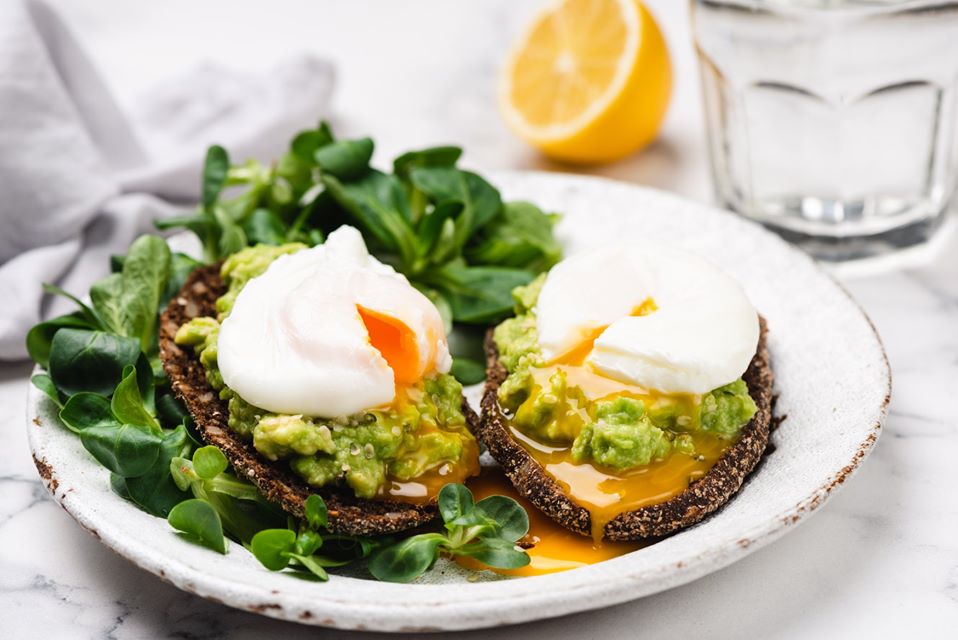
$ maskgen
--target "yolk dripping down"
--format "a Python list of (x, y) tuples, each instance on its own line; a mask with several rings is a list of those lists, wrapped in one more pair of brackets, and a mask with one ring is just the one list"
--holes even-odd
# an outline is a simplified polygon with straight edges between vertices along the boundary
[[(378, 350), (394, 373), (396, 387), (411, 387), (422, 379), (419, 349), (415, 334), (407, 325), (397, 319), (357, 305), (357, 309), (367, 330), (370, 344)], [(389, 478), (384, 486), (380, 487), (377, 498), (417, 504), (424, 504), (434, 500), (443, 486), (448, 483), (461, 483), (479, 473), (479, 446), (472, 437), (463, 442), (465, 448), (459, 463), (445, 463), (411, 480), (401, 481)], [(439, 430), (437, 426), (421, 425), (418, 435), (424, 437), (431, 431)], [(410, 400), (404, 395), (397, 392), (397, 403), (394, 408), (402, 410), (402, 403)]]
[[(621, 513), (669, 500), (685, 490), (691, 482), (704, 476), (723, 454), (729, 443), (712, 435), (694, 432), (690, 434), (696, 451), (694, 457), (677, 451), (665, 459), (654, 461), (645, 467), (619, 472), (603, 469), (589, 463), (577, 463), (572, 459), (571, 446), (557, 446), (553, 443), (540, 442), (511, 426), (511, 434), (563, 489), (567, 496), (590, 512), (594, 545), (600, 546), (605, 525)], [(550, 377), (559, 369), (564, 370), (569, 388), (578, 386), (589, 400), (610, 400), (622, 396), (642, 400), (649, 408), (666, 401), (675, 404), (683, 415), (692, 415), (701, 398), (693, 395), (669, 395), (614, 380), (601, 375), (585, 362), (596, 340), (607, 327), (602, 327), (595, 330), (576, 347), (545, 366), (535, 370), (533, 375), (538, 389), (547, 387)], [(574, 427), (575, 432), (591, 419), (583, 409), (571, 410), (557, 419)], [(632, 316), (643, 316), (655, 312), (658, 308), (652, 298), (648, 298), (630, 312)]]
[(396, 385), (410, 385), (418, 382), (421, 376), (419, 349), (415, 334), (403, 323), (396, 319), (357, 305), (357, 309), (366, 327), (371, 345), (378, 350), (394, 373)]
[[(620, 542), (608, 542), (597, 545), (590, 539), (569, 531), (553, 521), (520, 495), (499, 467), (483, 469), (480, 476), (468, 480), (467, 484), (477, 501), (491, 495), (504, 495), (517, 501), (528, 513), (530, 525), (529, 532), (520, 542), (530, 557), (530, 564), (522, 568), (510, 570), (491, 569), (497, 573), (514, 576), (527, 576), (548, 574), (580, 567), (610, 559), (650, 545), (653, 541), (624, 543)], [(457, 556), (456, 561), (468, 568), (488, 568), (469, 558)]]
[(601, 546), (605, 525), (621, 513), (664, 502), (684, 491), (691, 482), (704, 476), (721, 457), (729, 443), (708, 435), (692, 435), (697, 453), (696, 457), (675, 451), (666, 459), (653, 462), (648, 466), (620, 473), (605, 470), (588, 463), (577, 463), (573, 461), (570, 448), (551, 447), (538, 442), (512, 428), (511, 434), (563, 489), (564, 493), (590, 513), (593, 540), (596, 546)]
[(379, 498), (415, 504), (424, 504), (435, 500), (443, 486), (450, 483), (466, 483), (472, 478), (480, 473), (478, 444), (474, 438), (464, 440), (464, 451), (458, 463), (444, 463), (438, 467), (427, 471), (414, 479), (406, 481), (400, 481), (389, 478), (378, 494)]

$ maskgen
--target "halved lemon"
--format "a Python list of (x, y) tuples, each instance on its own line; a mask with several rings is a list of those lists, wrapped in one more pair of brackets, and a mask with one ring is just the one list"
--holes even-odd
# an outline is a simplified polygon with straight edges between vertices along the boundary
[(558, 0), (537, 17), (510, 57), (504, 72), (500, 89), (500, 102), (507, 122), (519, 136), (551, 157), (569, 162), (588, 163), (612, 161), (636, 151), (654, 139), (664, 119), (671, 90), (671, 67), (667, 48), (659, 28), (646, 8), (636, 0)]

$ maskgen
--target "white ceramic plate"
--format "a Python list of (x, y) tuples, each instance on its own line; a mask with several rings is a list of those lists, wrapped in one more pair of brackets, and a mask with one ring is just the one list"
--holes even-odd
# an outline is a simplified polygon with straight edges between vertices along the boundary
[(107, 472), (91, 459), (74, 436), (59, 424), (50, 404), (35, 389), (30, 399), (27, 426), (35, 459), (51, 493), (82, 526), (128, 560), (186, 591), (242, 609), (284, 619), (339, 628), (396, 631), (469, 629), (520, 622), (612, 605), (674, 587), (720, 569), (780, 537), (824, 503), (863, 461), (879, 435), (890, 391), (890, 373), (881, 343), (868, 319), (847, 293), (805, 256), (770, 233), (731, 214), (656, 191), (602, 179), (539, 173), (502, 173), (493, 177), (507, 199), (524, 199), (565, 214), (558, 231), (570, 254), (612, 239), (677, 245), (708, 257), (740, 281), (770, 326), (769, 344), (779, 397), (777, 413), (789, 416), (772, 438), (775, 448), (728, 506), (702, 523), (647, 548), (593, 566), (546, 576), (471, 582), (453, 565), (441, 562), (421, 584), (397, 585), (334, 575), (328, 583), (311, 583), (267, 571), (238, 544), (225, 557), (193, 545), (175, 536), (165, 522), (140, 511), (111, 492)]

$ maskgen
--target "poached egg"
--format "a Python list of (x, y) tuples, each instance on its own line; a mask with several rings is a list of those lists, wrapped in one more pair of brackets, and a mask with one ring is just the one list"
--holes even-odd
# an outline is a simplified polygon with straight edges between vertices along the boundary
[(618, 244), (572, 256), (556, 265), (546, 277), (535, 309), (541, 354), (548, 365), (585, 350), (584, 364), (602, 376), (662, 393), (703, 394), (736, 380), (745, 372), (755, 352), (759, 336), (758, 314), (737, 282), (704, 259), (681, 250), (663, 247), (647, 248)]
[(250, 280), (240, 292), (230, 313), (222, 322), (218, 342), (218, 362), (225, 384), (253, 405), (272, 412), (333, 418), (392, 404), (398, 386), (414, 384), (432, 373), (448, 373), (451, 363), (443, 323), (437, 308), (399, 273), (370, 256), (359, 231), (345, 225), (330, 234), (325, 244), (277, 258), (262, 275)]

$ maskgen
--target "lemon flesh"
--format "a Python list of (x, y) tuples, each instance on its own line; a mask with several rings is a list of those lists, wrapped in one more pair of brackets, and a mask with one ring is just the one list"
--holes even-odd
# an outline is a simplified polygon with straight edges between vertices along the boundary
[(612, 161), (636, 151), (655, 139), (665, 115), (671, 90), (671, 64), (662, 34), (648, 10), (638, 0), (563, 0), (544, 11), (535, 20), (512, 54), (504, 72), (501, 93), (502, 109), (508, 124), (520, 137), (550, 157), (569, 162), (594, 163)]

